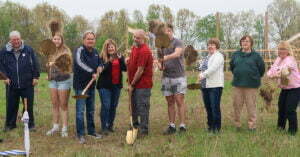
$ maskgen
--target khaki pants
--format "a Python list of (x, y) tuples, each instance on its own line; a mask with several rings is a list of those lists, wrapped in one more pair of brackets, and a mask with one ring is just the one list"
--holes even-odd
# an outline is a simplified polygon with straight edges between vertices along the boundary
[(240, 115), (242, 111), (243, 105), (246, 104), (248, 115), (248, 125), (249, 129), (253, 129), (256, 128), (256, 118), (257, 120), (256, 113), (256, 104), (257, 88), (250, 88), (238, 87), (234, 87), (233, 92), (233, 98), (234, 116), (234, 120), (236, 127), (241, 127), (240, 119)]

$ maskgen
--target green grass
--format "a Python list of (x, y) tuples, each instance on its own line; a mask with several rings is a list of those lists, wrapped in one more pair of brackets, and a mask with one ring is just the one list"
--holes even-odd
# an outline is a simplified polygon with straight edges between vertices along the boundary
[[(87, 144), (83, 145), (79, 144), (75, 137), (75, 102), (71, 97), (69, 105), (69, 138), (61, 138), (58, 134), (51, 137), (45, 136), (46, 131), (52, 126), (51, 121), (51, 107), (50, 98), (48, 90), (48, 84), (45, 78), (45, 74), (42, 75), (36, 93), (35, 107), (34, 110), (36, 121), (37, 132), (31, 133), (31, 148), (32, 156), (39, 157), (76, 157), (129, 156), (138, 157), (151, 156), (155, 157), (166, 156), (171, 156), (188, 157), (192, 156), (199, 157), (233, 157), (237, 156), (248, 157), (256, 156), (279, 157), (285, 156), (294, 157), (300, 156), (300, 135), (290, 136), (284, 132), (276, 131), (277, 111), (275, 105), (271, 114), (263, 110), (264, 105), (260, 97), (258, 99), (258, 130), (254, 133), (247, 131), (246, 121), (247, 115), (244, 108), (242, 116), (243, 128), (242, 132), (236, 132), (232, 122), (232, 103), (231, 92), (232, 88), (229, 81), (226, 81), (222, 99), (222, 130), (220, 134), (216, 135), (211, 134), (206, 131), (206, 113), (200, 95), (200, 91), (188, 91), (186, 98), (186, 103), (188, 107), (187, 121), (189, 131), (185, 134), (178, 134), (171, 136), (163, 136), (162, 133), (168, 123), (166, 102), (160, 91), (160, 73), (156, 73), (154, 80), (155, 84), (152, 90), (150, 114), (150, 135), (142, 139), (138, 139), (134, 146), (126, 145), (125, 140), (126, 131), (129, 124), (129, 117), (127, 105), (127, 95), (124, 89), (122, 91), (115, 124), (116, 128), (114, 133), (100, 140), (88, 139)], [(0, 135), (4, 138), (5, 142), (0, 144), (0, 151), (12, 149), (23, 149), (23, 124), (18, 120), (18, 128), (5, 134), (1, 131)], [(4, 126), (5, 116), (5, 92), (4, 85), (0, 85), (0, 126)], [(96, 108), (95, 119), (97, 131), (99, 131), (100, 122), (99, 115), (100, 106), (98, 92), (96, 98)], [(190, 83), (195, 81), (196, 74), (189, 74), (188, 81)], [(230, 80), (230, 74), (226, 74), (226, 79)], [(278, 100), (274, 100), (274, 105)], [(278, 94), (279, 89), (275, 92)]]

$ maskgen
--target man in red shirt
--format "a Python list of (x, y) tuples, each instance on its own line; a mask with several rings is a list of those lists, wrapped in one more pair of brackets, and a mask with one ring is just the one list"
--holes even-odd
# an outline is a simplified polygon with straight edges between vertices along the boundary
[[(127, 67), (129, 80), (128, 83), (129, 92), (132, 92), (132, 101), (133, 107), (132, 109), (133, 123), (135, 127), (139, 127), (141, 136), (148, 135), (149, 112), (151, 89), (153, 84), (152, 82), (153, 70), (152, 72), (153, 66), (153, 60), (151, 51), (145, 42), (147, 38), (146, 33), (142, 30), (137, 30), (133, 33), (134, 45), (131, 50), (131, 53), (129, 58)], [(138, 121), (138, 117), (140, 117), (140, 121)]]

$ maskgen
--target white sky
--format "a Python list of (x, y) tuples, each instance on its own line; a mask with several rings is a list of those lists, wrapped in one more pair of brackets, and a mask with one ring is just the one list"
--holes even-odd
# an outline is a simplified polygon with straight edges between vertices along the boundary
[[(82, 15), (90, 21), (98, 19), (107, 11), (112, 10), (116, 11), (122, 9), (126, 9), (130, 15), (136, 9), (141, 10), (145, 16), (147, 12), (148, 6), (152, 4), (163, 4), (169, 6), (175, 14), (180, 8), (186, 8), (191, 10), (200, 16), (204, 16), (208, 14), (214, 13), (218, 11), (221, 12), (236, 12), (249, 10), (253, 10), (257, 13), (263, 13), (266, 9), (268, 4), (269, 4), (274, 0), (9, 0), (11, 1), (21, 3), (27, 7), (32, 8), (38, 3), (47, 2), (58, 7), (66, 12), (69, 16)], [(0, 0), (0, 1), (4, 2), (7, 0)]]

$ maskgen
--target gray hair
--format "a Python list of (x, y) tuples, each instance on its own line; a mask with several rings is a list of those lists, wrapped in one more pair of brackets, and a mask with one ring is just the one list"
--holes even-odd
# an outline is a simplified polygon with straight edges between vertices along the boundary
[(19, 31), (13, 30), (15, 31), (10, 32), (9, 34), (9, 38), (11, 38), (15, 36), (16, 37), (22, 38), (21, 37), (21, 35)]
[(87, 35), (92, 34), (96, 39), (96, 36), (94, 32), (90, 30), (89, 30), (83, 33), (83, 39), (85, 39)]

